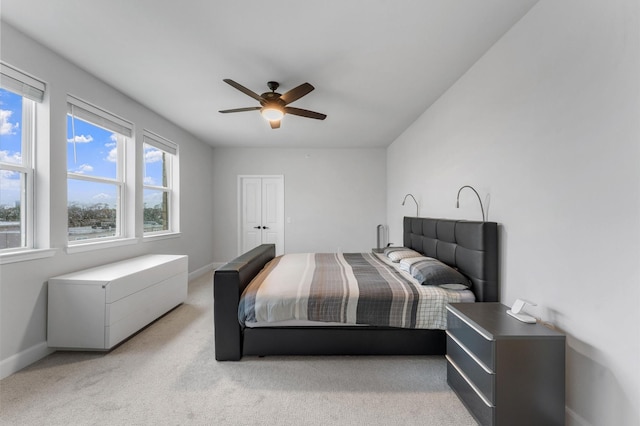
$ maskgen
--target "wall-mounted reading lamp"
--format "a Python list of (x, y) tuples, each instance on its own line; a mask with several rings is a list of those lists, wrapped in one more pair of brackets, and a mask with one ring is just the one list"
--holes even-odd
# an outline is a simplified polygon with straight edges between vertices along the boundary
[(409, 193), (410, 194), (406, 194), (402, 203), (402, 206), (404, 206), (406, 201), (407, 197), (411, 197), (416, 204), (416, 217), (419, 217), (419, 210), (418, 203), (413, 195)]
[(483, 206), (482, 201), (477, 191), (472, 187), (468, 185), (465, 185), (460, 188), (457, 195), (456, 208), (459, 208), (459, 197), (460, 193), (464, 188), (468, 188), (472, 190), (476, 195), (479, 201), (482, 213), (482, 218), (483, 222), (487, 220), (485, 220), (485, 215)]

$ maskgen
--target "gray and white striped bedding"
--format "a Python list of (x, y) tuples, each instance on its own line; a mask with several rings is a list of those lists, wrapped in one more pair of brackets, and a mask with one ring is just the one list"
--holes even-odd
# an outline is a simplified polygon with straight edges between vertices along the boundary
[(306, 321), (409, 328), (446, 329), (446, 303), (462, 302), (463, 292), (451, 291), (435, 286), (421, 285), (396, 267), (371, 253), (300, 253), (277, 257), (269, 262), (244, 291), (239, 306), (239, 320), (242, 325), (256, 323), (274, 323), (301, 320)]

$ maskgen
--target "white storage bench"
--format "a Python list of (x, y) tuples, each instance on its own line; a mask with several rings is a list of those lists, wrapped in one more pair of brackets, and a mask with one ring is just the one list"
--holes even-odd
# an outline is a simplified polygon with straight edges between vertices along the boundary
[(51, 278), (48, 282), (48, 347), (60, 349), (95, 350), (108, 350), (173, 308), (186, 300), (188, 281), (188, 255), (146, 255)]

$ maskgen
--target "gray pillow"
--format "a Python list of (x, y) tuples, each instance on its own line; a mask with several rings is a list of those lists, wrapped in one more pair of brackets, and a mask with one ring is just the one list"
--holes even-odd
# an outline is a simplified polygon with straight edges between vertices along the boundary
[[(424, 257), (415, 257), (400, 260), (400, 268), (408, 272), (414, 278), (423, 285), (434, 285), (459, 289), (463, 286), (466, 288), (471, 288), (471, 283), (468, 278), (458, 271), (436, 259)], [(450, 285), (455, 284), (455, 286)]]

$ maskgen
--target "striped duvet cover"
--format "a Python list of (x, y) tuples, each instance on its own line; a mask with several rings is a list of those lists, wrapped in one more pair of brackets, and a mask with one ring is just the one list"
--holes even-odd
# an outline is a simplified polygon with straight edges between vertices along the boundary
[(420, 285), (400, 270), (371, 253), (303, 253), (299, 254), (288, 254), (272, 259), (245, 289), (239, 304), (239, 320), (241, 324), (261, 322), (276, 322), (296, 320), (362, 325), (408, 328), (446, 329), (446, 303), (461, 302), (461, 293), (434, 286)]

